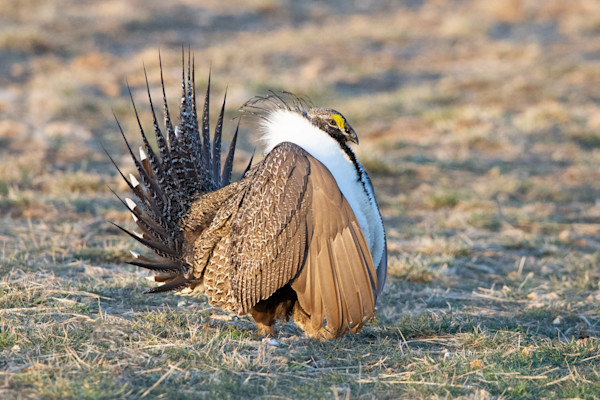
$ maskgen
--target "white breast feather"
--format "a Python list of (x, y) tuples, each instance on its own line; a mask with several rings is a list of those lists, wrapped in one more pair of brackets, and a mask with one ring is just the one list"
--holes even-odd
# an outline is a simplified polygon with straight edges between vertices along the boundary
[(352, 162), (340, 148), (339, 144), (330, 136), (316, 127), (301, 115), (295, 112), (284, 110), (278, 110), (271, 113), (262, 123), (263, 135), (261, 139), (266, 143), (265, 155), (282, 142), (290, 142), (299, 146), (321, 162), (329, 169), (336, 181), (340, 190), (353, 210), (363, 231), (373, 258), (374, 266), (378, 266), (383, 255), (384, 232), (382, 223), (374, 198), (372, 189), (367, 181), (367, 186), (370, 193), (371, 199), (366, 194), (359, 181), (359, 177)]

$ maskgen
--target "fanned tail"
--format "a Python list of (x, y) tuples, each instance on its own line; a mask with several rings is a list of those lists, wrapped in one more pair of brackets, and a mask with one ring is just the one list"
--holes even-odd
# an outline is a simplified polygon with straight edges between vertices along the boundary
[(153, 119), (153, 129), (158, 151), (154, 150), (142, 126), (137, 109), (130, 89), (129, 92), (143, 144), (139, 149), (139, 157), (134, 153), (118, 121), (117, 125), (137, 170), (137, 177), (131, 174), (127, 178), (109, 154), (110, 159), (138, 201), (117, 196), (128, 210), (141, 233), (132, 232), (122, 227), (117, 227), (145, 246), (153, 250), (156, 256), (150, 258), (132, 252), (133, 258), (128, 263), (161, 273), (169, 279), (161, 279), (164, 284), (149, 291), (154, 293), (185, 288), (195, 282), (186, 277), (189, 267), (183, 258), (184, 236), (178, 221), (201, 194), (214, 191), (229, 184), (231, 180), (238, 130), (234, 134), (222, 170), (221, 165), (221, 143), (225, 105), (224, 98), (211, 142), (209, 125), (210, 73), (200, 122), (197, 115), (194, 62), (188, 54), (187, 67), (184, 59), (182, 69), (182, 94), (179, 113), (179, 123), (174, 125), (168, 108), (163, 74), (162, 61), (159, 55), (164, 117), (164, 135), (155, 113), (145, 68), (146, 86), (149, 104)]

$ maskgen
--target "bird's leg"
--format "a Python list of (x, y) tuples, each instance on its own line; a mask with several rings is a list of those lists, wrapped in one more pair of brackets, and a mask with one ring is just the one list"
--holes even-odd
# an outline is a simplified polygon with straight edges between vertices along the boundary
[(259, 335), (266, 337), (270, 337), (274, 336), (274, 324), (270, 325), (264, 324), (257, 322), (256, 324), (257, 326)]
[(317, 339), (323, 341), (327, 340), (334, 337), (327, 334), (327, 333), (321, 323), (318, 330), (314, 330), (310, 315), (304, 311), (299, 302), (296, 302), (293, 308), (293, 312), (292, 317), (297, 326), (303, 330), (308, 338), (312, 340)]
[(310, 321), (310, 317), (301, 307), (299, 302), (296, 302), (293, 308), (293, 312), (292, 317), (296, 325), (304, 331), (307, 336), (311, 337), (315, 337), (315, 332), (313, 332)]
[(275, 291), (268, 299), (259, 301), (250, 311), (251, 315), (255, 321), (260, 334), (266, 336), (272, 336), (274, 332), (273, 328), (276, 319), (288, 320), (292, 313), (292, 309), (297, 301), (296, 293), (291, 288), (289, 284)]
[(251, 311), (251, 315), (255, 321), (256, 325), (258, 329), (258, 333), (263, 336), (273, 336), (274, 330), (275, 316), (273, 310), (261, 310), (254, 307)]

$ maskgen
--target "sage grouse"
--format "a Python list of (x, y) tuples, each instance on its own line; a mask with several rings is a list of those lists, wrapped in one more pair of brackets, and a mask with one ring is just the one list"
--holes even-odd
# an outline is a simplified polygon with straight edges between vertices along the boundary
[(331, 109), (308, 107), (306, 101), (287, 93), (257, 97), (244, 105), (244, 110), (258, 117), (266, 147), (264, 160), (253, 166), (249, 165), (239, 181), (231, 182), (232, 168), (238, 130), (234, 135), (221, 170), (221, 136), (223, 127), (224, 99), (211, 142), (209, 130), (209, 106), (210, 76), (200, 122), (197, 117), (194, 71), (188, 60), (187, 75), (183, 69), (183, 92), (177, 125), (168, 110), (161, 67), (165, 134), (161, 129), (155, 115), (147, 79), (146, 83), (157, 146), (155, 151), (143, 129), (133, 103), (143, 143), (136, 158), (119, 125), (139, 176), (120, 174), (137, 198), (137, 202), (127, 198), (122, 202), (130, 211), (140, 233), (133, 233), (118, 227), (154, 252), (156, 256), (148, 257), (132, 252), (134, 259), (129, 263), (157, 272), (153, 279), (164, 284), (148, 291), (152, 293), (171, 291), (199, 296), (204, 293), (211, 305), (241, 315), (251, 313), (261, 334), (273, 334), (275, 319), (292, 319), (311, 337), (325, 340), (360, 331), (365, 322), (373, 317), (376, 298), (381, 293), (386, 277), (387, 261), (385, 233), (370, 179), (349, 146), (349, 142), (358, 144), (356, 133), (340, 113)]

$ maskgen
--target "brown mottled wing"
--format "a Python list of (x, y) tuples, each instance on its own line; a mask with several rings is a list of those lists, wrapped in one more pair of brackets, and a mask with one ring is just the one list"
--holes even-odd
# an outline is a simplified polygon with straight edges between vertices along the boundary
[(374, 312), (377, 277), (371, 254), (361, 228), (349, 204), (339, 190), (333, 177), (324, 165), (312, 158), (310, 184), (312, 188), (311, 228), (312, 234), (307, 249), (308, 255), (304, 266), (298, 276), (292, 283), (292, 288), (296, 291), (300, 305), (310, 316), (311, 330), (323, 338), (336, 338), (346, 333), (359, 331), (366, 320), (371, 318)]
[(272, 150), (262, 163), (249, 171), (245, 178), (251, 182), (240, 202), (237, 213), (234, 217), (231, 228), (231, 279), (233, 294), (240, 305), (240, 309), (244, 314), (259, 301), (268, 297), (295, 277), (304, 262), (307, 236), (307, 228), (304, 221), (308, 208), (309, 197), (307, 192), (311, 166), (306, 152), (299, 147), (290, 143), (283, 143)]
[(251, 179), (251, 186), (243, 197), (231, 227), (232, 290), (244, 313), (259, 301), (268, 297), (291, 280), (303, 310), (309, 314), (317, 331), (325, 325), (323, 336), (333, 337), (360, 327), (363, 321), (374, 314), (374, 292), (377, 285), (376, 273), (366, 241), (354, 214), (339, 189), (335, 180), (327, 168), (301, 148), (291, 143), (283, 143), (270, 152), (261, 166), (250, 171), (245, 179)]

